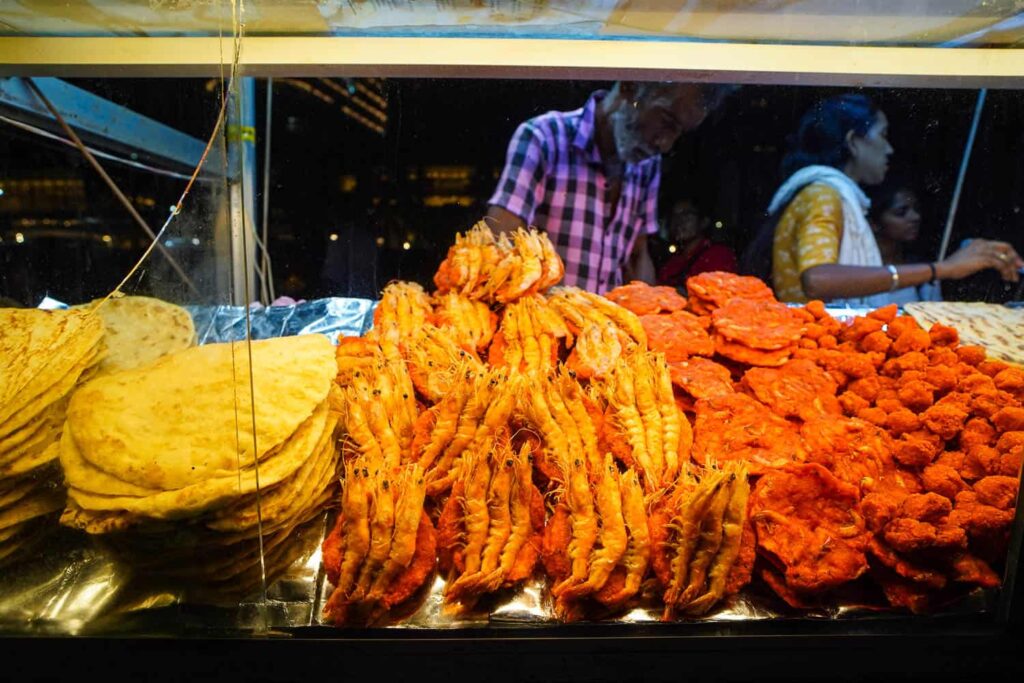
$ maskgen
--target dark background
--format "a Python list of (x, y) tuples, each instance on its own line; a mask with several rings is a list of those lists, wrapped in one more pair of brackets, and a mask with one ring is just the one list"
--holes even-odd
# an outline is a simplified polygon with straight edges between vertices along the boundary
[[(392, 278), (429, 282), (453, 235), (481, 218), (502, 166), (508, 140), (518, 123), (543, 111), (577, 109), (592, 91), (608, 83), (546, 81), (390, 79), (278, 79), (274, 84), (270, 210), (270, 244), (276, 292), (303, 299), (326, 295), (372, 296)], [(0, 187), (8, 186), (0, 201), (0, 295), (33, 306), (45, 293), (73, 303), (110, 290), (145, 248), (145, 238), (76, 151), (0, 124)], [(766, 204), (779, 183), (779, 163), (800, 115), (815, 99), (848, 89), (747, 85), (736, 94), (698, 130), (684, 137), (664, 161), (662, 207), (684, 194), (694, 197), (722, 227), (713, 230), (714, 239), (741, 248), (761, 221)], [(936, 254), (977, 95), (975, 90), (867, 89), (889, 116), (893, 147), (892, 172), (909, 179), (919, 192), (925, 216), (916, 252), (930, 259)], [(1005, 239), (1024, 251), (1024, 92), (991, 91), (987, 101), (956, 222), (952, 247), (969, 235)], [(76, 80), (71, 82), (205, 141), (218, 109), (219, 82), (203, 80)], [(150, 224), (158, 227), (185, 182), (104, 163)], [(382, 135), (347, 113), (339, 88), (372, 90), (386, 101)], [(945, 298), (1005, 301), (1016, 293), (988, 273), (944, 286)], [(26, 202), (8, 189), (24, 179), (62, 181)], [(265, 80), (257, 82), (257, 159), (263, 158)], [(185, 243), (176, 247), (186, 263), (202, 260), (204, 250)], [(197, 215), (211, 190), (200, 185), (192, 199)]]

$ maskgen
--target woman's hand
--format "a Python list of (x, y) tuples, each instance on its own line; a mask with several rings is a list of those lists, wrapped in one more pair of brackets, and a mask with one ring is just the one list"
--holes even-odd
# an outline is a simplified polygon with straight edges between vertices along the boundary
[(1003, 280), (1017, 282), (1021, 278), (1018, 269), (1024, 266), (1024, 262), (1011, 245), (1005, 242), (980, 239), (974, 239), (967, 246), (960, 249), (944, 260), (936, 264), (936, 272), (939, 279), (948, 279), (959, 280), (986, 269), (993, 268), (999, 272)]

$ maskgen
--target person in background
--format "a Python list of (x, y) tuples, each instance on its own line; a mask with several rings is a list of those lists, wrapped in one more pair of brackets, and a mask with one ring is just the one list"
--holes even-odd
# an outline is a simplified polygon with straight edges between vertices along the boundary
[(960, 279), (986, 268), (995, 268), (1005, 280), (1017, 281), (1022, 261), (1012, 246), (1002, 241), (977, 240), (940, 262), (885, 263), (866, 215), (870, 203), (862, 188), (883, 182), (893, 150), (888, 138), (889, 128), (887, 117), (868, 97), (860, 94), (845, 94), (820, 101), (804, 114), (790, 149), (783, 162), (784, 181), (769, 205), (768, 216), (778, 216), (773, 231), (771, 281), (779, 300), (793, 302), (820, 299), (841, 305), (876, 307), (889, 303), (895, 291), (945, 279)]
[[(921, 216), (917, 194), (908, 183), (890, 177), (870, 192), (871, 205), (869, 216), (883, 263), (897, 265), (920, 260), (912, 249), (920, 234)], [(941, 289), (937, 282), (928, 282), (912, 287), (901, 288), (890, 294), (890, 302), (901, 304), (919, 301), (941, 301)]]
[(489, 202), (488, 219), (494, 229), (506, 232), (520, 226), (533, 226), (546, 231), (565, 263), (565, 284), (601, 293), (632, 279), (653, 283), (656, 276), (647, 245), (647, 236), (657, 231), (657, 202), (661, 171), (661, 155), (669, 151), (683, 132), (695, 130), (732, 87), (705, 84), (616, 82), (610, 90), (594, 92), (581, 109), (568, 112), (550, 112), (521, 123), (509, 143), (505, 168)]
[(670, 209), (667, 220), (667, 231), (670, 247), (676, 247), (674, 251), (657, 270), (657, 284), (683, 288), (687, 278), (705, 272), (714, 271), (737, 272), (737, 259), (733, 250), (725, 245), (712, 242), (708, 235), (711, 222), (709, 217), (704, 214), (693, 199), (685, 197), (677, 200)]

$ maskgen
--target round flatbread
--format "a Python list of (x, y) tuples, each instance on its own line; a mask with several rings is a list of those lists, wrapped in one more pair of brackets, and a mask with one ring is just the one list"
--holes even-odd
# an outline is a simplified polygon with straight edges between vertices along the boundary
[(195, 330), (192, 318), (184, 308), (155, 298), (140, 296), (125, 296), (92, 302), (104, 323), (107, 355), (100, 364), (100, 371), (104, 373), (135, 368), (147, 365), (168, 354), (186, 349), (195, 344)]

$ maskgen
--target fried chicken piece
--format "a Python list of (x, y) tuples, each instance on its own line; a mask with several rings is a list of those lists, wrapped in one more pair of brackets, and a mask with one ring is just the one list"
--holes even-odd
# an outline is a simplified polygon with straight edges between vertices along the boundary
[(1021, 475), (1022, 462), (1024, 462), (1024, 446), (1014, 448), (1009, 452), (1005, 453), (1000, 457), (996, 471), (997, 474), (1017, 478), (1019, 479)]
[(957, 470), (948, 465), (935, 462), (925, 468), (922, 474), (922, 480), (925, 489), (943, 496), (951, 500), (961, 491), (969, 488)]
[(956, 386), (958, 381), (958, 377), (954, 369), (945, 365), (931, 365), (926, 373), (925, 382), (931, 385), (935, 391), (942, 393), (953, 390)]
[(888, 414), (882, 409), (875, 407), (870, 407), (859, 410), (856, 414), (857, 418), (876, 425), (884, 427), (888, 418)]
[(965, 449), (971, 447), (980, 445), (985, 446), (991, 445), (996, 442), (997, 433), (995, 429), (987, 419), (979, 417), (975, 417), (968, 420), (960, 434), (959, 439), (960, 446)]
[(956, 329), (939, 323), (933, 323), (928, 332), (932, 346), (947, 347), (956, 347), (959, 343), (959, 336)]
[(957, 548), (966, 548), (967, 542), (967, 537), (963, 528), (951, 524), (939, 525), (904, 517), (900, 517), (887, 524), (883, 533), (884, 540), (896, 551), (910, 553), (932, 548), (945, 550)]
[(960, 472), (963, 478), (968, 481), (980, 479), (990, 474), (999, 474), (1000, 454), (994, 447), (980, 445), (973, 445), (966, 448), (964, 460)]
[(959, 472), (963, 469), (966, 455), (962, 450), (948, 450), (939, 455), (935, 462), (937, 464), (948, 466)]
[(957, 391), (964, 392), (976, 396), (986, 395), (991, 396), (997, 395), (997, 389), (992, 378), (979, 372), (974, 372), (962, 378), (958, 381)]
[(893, 318), (887, 325), (887, 332), (892, 339), (898, 339), (905, 331), (918, 330), (922, 329), (913, 317), (908, 315), (900, 315)]
[(933, 388), (927, 383), (923, 381), (911, 381), (901, 386), (898, 390), (898, 396), (901, 403), (909, 409), (920, 412), (929, 408), (934, 402), (934, 397)]
[(927, 353), (929, 364), (934, 367), (944, 367), (954, 369), (961, 363), (955, 349), (942, 347), (937, 348), (933, 346)]
[(996, 444), (996, 449), (1002, 453), (1008, 453), (1018, 448), (1024, 447), (1024, 431), (1007, 431), (1000, 435)]
[(949, 440), (953, 438), (961, 431), (968, 416), (968, 412), (955, 405), (940, 402), (927, 409), (921, 416), (922, 421), (929, 430), (944, 440)]
[(885, 325), (884, 321), (868, 317), (855, 317), (851, 324), (844, 328), (839, 337), (842, 342), (858, 342), (865, 337), (876, 332), (882, 331)]
[(890, 414), (904, 409), (904, 407), (896, 395), (890, 395), (890, 392), (880, 392), (879, 397), (876, 401), (876, 406), (888, 414)]
[(923, 614), (930, 610), (931, 590), (927, 587), (902, 578), (890, 571), (885, 573), (875, 572), (874, 577), (882, 588), (886, 598), (891, 606), (908, 608), (913, 614)]
[(845, 414), (855, 416), (859, 411), (870, 407), (871, 404), (865, 399), (852, 391), (846, 391), (839, 396), (838, 400)]
[(991, 419), (998, 432), (1020, 431), (1024, 430), (1024, 408), (1013, 406), (1007, 406), (992, 416)]
[(894, 341), (891, 348), (892, 352), (898, 354), (904, 354), (912, 352), (925, 352), (931, 345), (931, 339), (928, 332), (921, 329), (913, 329), (902, 332)]
[(1010, 510), (1014, 508), (1018, 492), (1018, 478), (1006, 476), (989, 476), (981, 479), (973, 484), (973, 490), (977, 495), (977, 499), (979, 503), (992, 506), (1002, 510)]
[(963, 491), (956, 496), (955, 505), (949, 517), (949, 523), (962, 528), (972, 536), (983, 536), (1008, 529), (1012, 523), (1014, 514), (1013, 510), (1005, 510), (980, 502), (978, 494), (973, 491)]
[(877, 559), (880, 563), (901, 577), (936, 590), (944, 588), (948, 580), (941, 572), (912, 562), (897, 553), (891, 548), (877, 538), (872, 538), (869, 548), (872, 556)]
[(879, 392), (882, 387), (882, 383), (879, 377), (875, 376), (870, 376), (857, 379), (849, 384), (848, 390), (869, 402), (875, 401)]
[(859, 343), (859, 347), (862, 352), (875, 352), (884, 354), (888, 352), (893, 342), (884, 331), (877, 331), (869, 334), (862, 338)]
[(977, 368), (979, 372), (989, 377), (994, 378), (996, 375), (1010, 367), (1010, 365), (1004, 361), (992, 359), (988, 359), (978, 364)]
[(898, 513), (899, 517), (912, 518), (923, 522), (936, 523), (948, 516), (952, 509), (952, 504), (951, 500), (936, 493), (926, 493), (908, 495), (901, 504)]
[(887, 324), (894, 320), (898, 313), (898, 306), (895, 304), (889, 304), (869, 312), (866, 314), (868, 318), (879, 320)]
[(886, 361), (882, 367), (882, 373), (886, 376), (896, 378), (908, 371), (926, 371), (928, 366), (928, 357), (922, 352), (914, 351), (893, 357)]
[(961, 363), (973, 366), (977, 366), (986, 359), (986, 352), (984, 348), (976, 345), (964, 345), (956, 348), (956, 353)]
[(995, 386), (999, 389), (1010, 393), (1020, 397), (1024, 394), (1024, 370), (1014, 367), (1007, 367), (993, 376)]
[(905, 408), (901, 408), (888, 414), (886, 421), (886, 427), (893, 436), (899, 436), (905, 433), (919, 430), (921, 426), (921, 421), (915, 413)]
[(957, 554), (951, 563), (952, 579), (958, 582), (976, 584), (983, 587), (990, 588), (998, 587), (1001, 583), (1001, 578), (993, 570), (990, 565), (980, 558), (968, 553)]
[(770, 471), (758, 480), (751, 497), (750, 512), (757, 534), (758, 548), (779, 563), (783, 569), (787, 588), (806, 593), (827, 590), (857, 578), (867, 570), (866, 547), (870, 536), (861, 517), (854, 512), (859, 493), (857, 488), (838, 479), (817, 463), (789, 465)]
[(860, 504), (860, 509), (865, 521), (866, 528), (876, 533), (880, 532), (886, 525), (896, 517), (899, 508), (901, 497), (895, 495), (891, 492), (874, 492), (865, 495)]
[(905, 467), (918, 469), (925, 467), (933, 461), (942, 450), (942, 440), (934, 435), (924, 431), (917, 431), (904, 434), (896, 441), (893, 456), (896, 461)]

